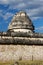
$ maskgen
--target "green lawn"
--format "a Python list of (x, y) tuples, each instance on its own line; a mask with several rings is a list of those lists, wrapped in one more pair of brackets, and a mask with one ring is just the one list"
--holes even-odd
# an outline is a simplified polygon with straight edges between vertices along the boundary
[(13, 62), (15, 61), (4, 62), (0, 62), (0, 65), (43, 65), (43, 61), (28, 61), (22, 60), (24, 61), (19, 61)]

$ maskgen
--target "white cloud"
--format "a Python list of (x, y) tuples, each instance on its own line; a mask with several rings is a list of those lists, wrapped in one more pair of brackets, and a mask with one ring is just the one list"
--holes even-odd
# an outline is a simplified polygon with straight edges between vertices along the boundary
[(2, 11), (3, 10), (0, 10), (0, 14)]
[(30, 16), (36, 15), (39, 11), (39, 9), (37, 8), (35, 9), (26, 9), (27, 14)]
[(0, 15), (4, 20), (6, 20), (14, 15), (15, 14), (11, 13), (7, 12), (4, 16), (1, 12)]
[(8, 0), (0, 0), (0, 4), (8, 4)]
[(26, 4), (25, 3), (22, 3), (18, 4), (19, 5), (14, 7), (16, 8), (20, 8), (19, 9), (26, 7)]
[(22, 2), (22, 0), (0, 0), (0, 3), (3, 4), (12, 4), (18, 2)]
[(43, 30), (43, 26), (36, 28), (36, 30)]
[(7, 20), (10, 16), (11, 18), (14, 14), (7, 12), (9, 13), (7, 13), (4, 15), (3, 16), (4, 20)]
[[(37, 18), (43, 17), (43, 0), (0, 0), (0, 4), (9, 4), (9, 9), (15, 9), (22, 10), (26, 11), (29, 16), (34, 19), (39, 19)], [(6, 16), (9, 17), (11, 15), (8, 16), (7, 12), (5, 16), (6, 17)], [(11, 12), (11, 14), (12, 14), (12, 13)], [(8, 18), (6, 18), (6, 19), (7, 19)]]
[(31, 17), (32, 22), (34, 20), (36, 20), (41, 18), (43, 17)]

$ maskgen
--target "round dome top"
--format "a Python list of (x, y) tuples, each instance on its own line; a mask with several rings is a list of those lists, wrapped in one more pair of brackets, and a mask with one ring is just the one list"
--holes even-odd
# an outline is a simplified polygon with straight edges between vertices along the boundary
[(17, 13), (16, 12), (16, 16), (15, 14), (12, 20), (8, 27), (9, 30), (18, 29), (28, 29), (33, 31), (34, 29), (33, 23), (32, 23), (30, 19), (26, 13), (27, 12), (21, 11)]

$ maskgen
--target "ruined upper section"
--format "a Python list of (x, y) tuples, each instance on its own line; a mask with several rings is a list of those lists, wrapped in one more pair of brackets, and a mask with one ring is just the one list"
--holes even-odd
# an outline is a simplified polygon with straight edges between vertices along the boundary
[(16, 13), (13, 18), (11, 22), (8, 27), (9, 32), (10, 31), (13, 31), (16, 32), (14, 31), (19, 32), (33, 32), (34, 28), (32, 21), (30, 19), (26, 13), (27, 12), (21, 11), (17, 13)]
[(26, 13), (22, 11), (21, 11), (15, 15), (12, 20), (8, 27), (8, 31), (6, 32), (0, 32), (0, 43), (3, 44), (21, 44), (25, 45), (29, 44), (32, 45), (30, 44), (34, 45), (32, 44), (36, 45), (40, 45), (41, 44), (42, 46), (43, 42), (43, 34), (37, 33), (34, 32), (33, 34), (34, 28), (33, 23), (32, 22)]

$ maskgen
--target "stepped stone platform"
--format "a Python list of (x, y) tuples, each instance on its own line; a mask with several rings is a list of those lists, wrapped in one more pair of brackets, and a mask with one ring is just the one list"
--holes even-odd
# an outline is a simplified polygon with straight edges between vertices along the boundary
[(13, 18), (10, 24), (9, 24), (7, 32), (0, 32), (0, 61), (4, 62), (12, 60), (14, 61), (21, 60), (33, 60), (31, 61), (36, 60), (43, 60), (43, 34), (38, 33), (34, 32), (34, 26), (32, 22), (26, 13), (27, 12), (21, 11), (17, 13), (16, 13)]

